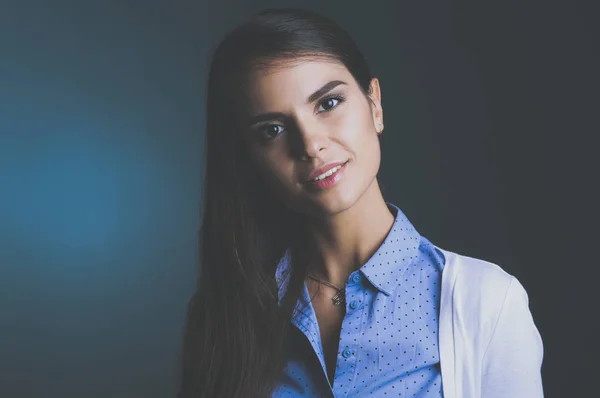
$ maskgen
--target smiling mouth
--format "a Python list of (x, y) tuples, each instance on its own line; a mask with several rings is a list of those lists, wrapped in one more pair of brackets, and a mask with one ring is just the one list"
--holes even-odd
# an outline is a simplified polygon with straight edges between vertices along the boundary
[(322, 190), (330, 188), (337, 184), (341, 177), (342, 172), (345, 170), (345, 166), (348, 164), (349, 160), (342, 164), (334, 167), (314, 179), (303, 182), (312, 189)]
[(312, 179), (303, 181), (305, 183), (317, 182), (322, 180), (330, 176), (346, 165), (347, 161), (343, 163), (333, 167), (326, 171), (320, 175)]

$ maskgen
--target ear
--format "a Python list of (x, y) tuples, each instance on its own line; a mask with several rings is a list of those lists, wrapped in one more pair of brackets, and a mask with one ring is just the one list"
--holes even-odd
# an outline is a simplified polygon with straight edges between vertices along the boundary
[(370, 92), (369, 96), (371, 100), (372, 117), (377, 134), (382, 134), (384, 126), (383, 123), (383, 112), (381, 102), (381, 92), (378, 78), (371, 78), (370, 87)]

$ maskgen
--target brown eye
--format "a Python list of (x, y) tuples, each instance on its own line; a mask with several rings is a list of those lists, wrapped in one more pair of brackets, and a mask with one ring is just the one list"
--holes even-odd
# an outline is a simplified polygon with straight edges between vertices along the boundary
[(340, 96), (331, 96), (321, 101), (320, 106), (324, 108), (323, 112), (329, 112), (336, 108), (340, 103), (344, 102), (344, 98)]
[(262, 127), (258, 129), (259, 138), (263, 140), (271, 140), (277, 137), (281, 132), (282, 131), (277, 129), (283, 129), (283, 126), (279, 125), (270, 124), (268, 125), (262, 126)]

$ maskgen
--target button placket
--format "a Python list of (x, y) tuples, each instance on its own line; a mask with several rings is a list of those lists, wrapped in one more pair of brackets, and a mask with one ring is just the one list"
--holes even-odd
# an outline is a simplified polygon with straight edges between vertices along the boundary
[(363, 301), (361, 287), (360, 283), (361, 277), (358, 272), (350, 277), (346, 286), (347, 311), (342, 324), (342, 328), (340, 336), (339, 348), (333, 387), (336, 396), (344, 396), (344, 392), (349, 390), (355, 378), (357, 359), (357, 351), (359, 347), (358, 337), (363, 315), (361, 310)]
[(349, 282), (347, 288), (347, 292), (346, 297), (348, 300), (348, 293), (352, 291), (356, 291), (356, 295), (348, 302), (348, 310), (355, 310), (360, 307), (361, 301), (359, 296), (360, 288), (360, 284), (361, 276), (359, 271), (357, 271), (349, 278)]

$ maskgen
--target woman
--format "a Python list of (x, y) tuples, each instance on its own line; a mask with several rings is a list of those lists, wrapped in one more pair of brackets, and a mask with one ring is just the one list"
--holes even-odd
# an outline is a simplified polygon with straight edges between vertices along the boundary
[(384, 128), (380, 86), (351, 37), (333, 21), (312, 12), (291, 8), (266, 10), (226, 36), (215, 52), (208, 80), (207, 134), (204, 206), (201, 236), (202, 268), (196, 294), (191, 298), (184, 347), (183, 376), (180, 397), (360, 397), (364, 396), (469, 398), (474, 397), (543, 397), (540, 372), (543, 352), (542, 342), (529, 310), (527, 294), (519, 282), (496, 265), (439, 248), (420, 235), (398, 207), (384, 200), (377, 178), (380, 162), (379, 137)]

